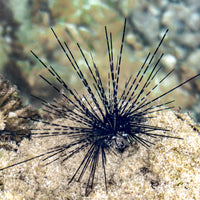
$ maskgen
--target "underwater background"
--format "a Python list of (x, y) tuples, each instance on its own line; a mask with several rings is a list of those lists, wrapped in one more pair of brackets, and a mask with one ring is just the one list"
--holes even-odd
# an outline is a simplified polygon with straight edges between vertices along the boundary
[[(77, 41), (84, 50), (89, 61), (91, 61), (89, 52), (91, 52), (98, 67), (104, 72), (101, 77), (107, 79), (108, 60), (106, 46), (104, 27), (106, 24), (108, 31), (112, 31), (114, 52), (116, 58), (119, 51), (124, 18), (127, 17), (127, 29), (125, 39), (125, 48), (122, 59), (122, 71), (121, 80), (123, 89), (125, 82), (131, 74), (135, 74), (141, 66), (145, 59), (149, 51), (153, 51), (161, 38), (165, 30), (169, 28), (168, 34), (160, 51), (165, 54), (161, 62), (163, 73), (159, 73), (158, 80), (175, 66), (175, 76), (168, 78), (163, 87), (160, 88), (160, 92), (166, 91), (182, 82), (192, 76), (200, 72), (199, 60), (200, 60), (200, 0), (128, 0), (109, 0), (105, 1), (79, 0), (68, 1), (58, 0), (0, 0), (0, 73), (13, 84), (17, 85), (20, 94), (26, 104), (31, 104), (37, 107), (41, 106), (38, 101), (31, 97), (31, 94), (41, 97), (47, 100), (53, 100), (55, 93), (46, 83), (39, 78), (39, 74), (45, 74), (53, 82), (52, 78), (36, 60), (29, 51), (32, 50), (47, 63), (52, 65), (55, 69), (71, 87), (81, 90), (82, 86), (59, 46), (50, 29), (52, 26), (62, 42), (66, 41), (74, 54), (82, 70), (87, 74), (88, 72), (76, 44)], [(175, 99), (175, 109), (183, 109), (191, 112), (191, 116), (198, 121), (200, 121), (200, 103), (199, 99), (200, 89), (200, 80), (197, 79), (176, 90), (165, 98)]]

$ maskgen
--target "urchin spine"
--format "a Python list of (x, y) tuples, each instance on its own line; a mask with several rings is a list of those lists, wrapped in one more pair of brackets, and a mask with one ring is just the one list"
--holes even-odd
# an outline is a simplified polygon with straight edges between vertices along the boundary
[[(65, 99), (66, 105), (61, 106), (55, 102), (50, 103), (43, 99), (37, 97), (45, 106), (44, 111), (52, 114), (56, 116), (72, 120), (75, 125), (62, 125), (57, 123), (31, 118), (27, 118), (34, 122), (39, 122), (56, 128), (52, 133), (51, 128), (39, 129), (31, 129), (33, 137), (46, 137), (64, 135), (72, 139), (71, 143), (54, 147), (50, 150), (33, 158), (11, 165), (0, 170), (6, 169), (40, 157), (44, 157), (43, 161), (51, 160), (47, 164), (55, 161), (61, 159), (63, 162), (82, 151), (86, 152), (84, 157), (74, 174), (69, 181), (70, 184), (76, 178), (79, 182), (87, 170), (89, 170), (89, 176), (87, 180), (86, 195), (88, 195), (92, 190), (97, 167), (100, 161), (103, 169), (106, 191), (107, 189), (106, 166), (107, 154), (113, 151), (116, 155), (121, 153), (134, 143), (138, 143), (145, 147), (149, 147), (154, 144), (151, 139), (157, 137), (164, 137), (176, 139), (182, 139), (177, 137), (173, 137), (168, 134), (169, 130), (148, 124), (148, 119), (151, 118), (150, 114), (160, 111), (172, 108), (171, 104), (173, 100), (158, 104), (157, 101), (164, 98), (168, 94), (190, 81), (200, 76), (200, 73), (167, 91), (151, 99), (150, 95), (174, 72), (174, 68), (155, 84), (153, 83), (156, 77), (162, 68), (159, 64), (164, 54), (161, 54), (157, 60), (154, 59), (169, 29), (167, 29), (160, 41), (153, 54), (148, 54), (143, 64), (135, 77), (132, 74), (125, 83), (123, 90), (119, 94), (119, 83), (121, 67), (123, 48), (125, 39), (126, 19), (125, 19), (120, 50), (115, 64), (114, 62), (112, 38), (112, 33), (108, 34), (107, 28), (105, 26), (105, 33), (109, 63), (108, 81), (105, 85), (100, 72), (91, 54), (91, 65), (87, 60), (85, 55), (82, 49), (77, 42), (77, 46), (83, 58), (91, 76), (91, 81), (87, 80), (66, 42), (62, 43), (52, 28), (51, 29), (66, 57), (78, 76), (83, 85), (86, 94), (80, 95), (76, 90), (69, 87), (53, 67), (46, 64), (32, 51), (33, 56), (40, 62), (57, 81), (65, 91), (70, 93), (71, 97), (67, 96), (65, 92), (57, 87), (41, 74), (40, 77), (51, 87)], [(68, 104), (71, 104), (74, 108), (69, 108)], [(159, 130), (161, 133), (154, 132)]]

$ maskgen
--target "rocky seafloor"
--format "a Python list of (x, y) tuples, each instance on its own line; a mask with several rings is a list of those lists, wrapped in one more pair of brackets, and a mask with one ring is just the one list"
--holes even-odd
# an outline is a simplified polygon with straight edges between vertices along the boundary
[[(155, 145), (148, 149), (142, 146), (136, 145), (126, 151), (121, 155), (116, 156), (108, 153), (106, 167), (108, 192), (106, 192), (102, 167), (98, 166), (97, 177), (95, 178), (93, 191), (85, 198), (85, 190), (88, 173), (86, 173), (83, 179), (79, 182), (74, 181), (70, 184), (67, 184), (79, 165), (85, 152), (71, 158), (62, 164), (59, 160), (43, 167), (44, 163), (41, 158), (7, 169), (0, 173), (0, 198), (10, 200), (35, 199), (33, 200), (58, 199), (66, 200), (71, 199), (76, 200), (85, 199), (106, 199), (135, 199), (161, 200), (174, 199), (200, 199), (200, 152), (199, 148), (200, 140), (200, 135), (199, 128), (187, 114), (182, 114), (171, 111), (164, 111), (157, 114), (157, 118), (153, 118), (150, 122), (150, 124), (162, 127), (166, 129), (170, 130), (169, 135), (182, 138), (184, 139), (173, 139), (168, 138), (155, 140)], [(38, 155), (47, 151), (47, 149), (59, 144), (70, 142), (66, 137), (59, 136), (51, 138), (39, 138), (31, 140), (25, 139), (21, 142), (18, 152), (0, 149), (0, 168)], [(67, 122), (57, 118), (56, 122), (65, 125), (73, 122)], [(13, 142), (11, 145), (16, 148), (16, 146)], [(42, 123), (36, 126), (41, 127)]]

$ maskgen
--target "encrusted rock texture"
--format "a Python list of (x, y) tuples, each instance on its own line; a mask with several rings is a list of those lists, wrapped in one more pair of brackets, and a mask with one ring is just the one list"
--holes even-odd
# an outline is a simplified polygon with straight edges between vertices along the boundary
[[(9, 81), (4, 79), (1, 75), (0, 77), (0, 141), (3, 142), (14, 140), (17, 144), (18, 143), (25, 137), (29, 137), (29, 120), (25, 119), (34, 115), (36, 115), (37, 112), (32, 109), (30, 105), (28, 106), (24, 106), (21, 97), (19, 96), (19, 92), (17, 89), (17, 87), (9, 83)], [(26, 118), (21, 118), (21, 117), (25, 117)], [(1, 144), (0, 148), (2, 148)]]
[[(200, 137), (199, 128), (187, 114), (183, 114), (170, 111), (163, 111), (158, 113), (156, 118), (152, 118), (149, 123), (170, 130), (168, 134), (174, 137), (179, 137), (183, 139), (166, 138), (153, 140), (155, 144), (148, 149), (140, 145), (136, 145), (126, 151), (121, 155), (117, 156), (110, 154), (107, 157), (107, 163), (106, 167), (108, 188), (108, 193), (105, 189), (103, 171), (100, 164), (94, 184), (94, 189), (88, 197), (84, 197), (88, 171), (80, 182), (75, 181), (69, 184), (68, 183), (73, 174), (78, 167), (85, 153), (84, 151), (79, 155), (71, 158), (62, 164), (59, 160), (46, 166), (42, 158), (36, 159), (0, 172), (0, 198), (9, 200), (36, 199), (40, 200), (47, 199), (125, 199), (146, 199), (151, 200), (164, 199), (200, 199), (200, 152), (199, 148), (200, 142)], [(12, 142), (13, 148), (18, 148), (18, 152), (4, 149), (0, 149), (0, 168), (4, 167), (23, 160), (36, 156), (45, 152), (50, 148), (56, 145), (71, 142), (63, 136), (58, 137), (38, 138), (33, 138), (32, 140), (24, 139), (21, 143), (19, 148)], [(71, 122), (56, 118), (56, 122), (70, 124)], [(43, 124), (38, 124), (37, 127), (44, 128)], [(161, 132), (154, 132), (159, 134)]]

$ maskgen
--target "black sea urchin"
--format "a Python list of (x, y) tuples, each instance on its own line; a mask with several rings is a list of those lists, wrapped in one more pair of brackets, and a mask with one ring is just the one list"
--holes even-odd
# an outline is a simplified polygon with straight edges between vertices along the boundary
[[(89, 170), (89, 175), (87, 180), (86, 195), (90, 193), (92, 189), (96, 171), (98, 164), (101, 163), (103, 170), (105, 182), (105, 186), (107, 185), (106, 174), (106, 158), (107, 153), (112, 152), (119, 154), (134, 143), (138, 143), (148, 148), (153, 143), (151, 139), (157, 137), (165, 137), (179, 139), (178, 137), (172, 137), (166, 133), (170, 131), (160, 127), (154, 126), (148, 124), (148, 119), (151, 118), (150, 114), (170, 108), (169, 105), (174, 101), (170, 101), (163, 103), (156, 103), (161, 99), (176, 89), (200, 75), (198, 74), (166, 92), (155, 97), (151, 97), (152, 93), (172, 74), (174, 70), (172, 70), (168, 73), (155, 85), (154, 81), (162, 66), (158, 66), (163, 54), (157, 59), (155, 57), (168, 31), (166, 31), (156, 49), (152, 55), (149, 53), (147, 57), (136, 76), (131, 76), (125, 83), (124, 88), (120, 93), (118, 88), (120, 75), (122, 54), (126, 27), (126, 21), (125, 19), (120, 51), (115, 64), (113, 58), (112, 34), (108, 34), (106, 26), (105, 33), (106, 38), (108, 55), (110, 67), (108, 74), (108, 81), (104, 85), (99, 69), (96, 65), (91, 54), (91, 65), (87, 60), (81, 48), (77, 42), (77, 46), (82, 56), (89, 71), (92, 81), (88, 81), (80, 68), (67, 44), (60, 41), (53, 29), (52, 31), (64, 53), (68, 60), (79, 77), (85, 89), (85, 94), (78, 94), (77, 90), (70, 88), (52, 66), (47, 66), (36, 54), (31, 51), (36, 58), (49, 72), (55, 78), (62, 88), (61, 90), (40, 74), (40, 77), (54, 89), (57, 93), (61, 94), (65, 103), (62, 106), (55, 102), (49, 103), (43, 99), (39, 98), (45, 106), (45, 111), (57, 117), (65, 118), (72, 121), (74, 125), (62, 125), (58, 123), (53, 123), (43, 120), (28, 118), (32, 121), (39, 122), (55, 127), (53, 132), (49, 128), (43, 129), (31, 129), (32, 136), (46, 137), (64, 135), (71, 138), (73, 142), (57, 146), (44, 153), (32, 158), (1, 169), (3, 170), (43, 156), (45, 160), (51, 159), (47, 164), (55, 161), (59, 159), (65, 161), (76, 154), (82, 152), (86, 152), (83, 159), (71, 178), (70, 183), (77, 177), (79, 181), (87, 170)], [(161, 131), (159, 135), (155, 130)], [(71, 95), (66, 95), (66, 92)]]

